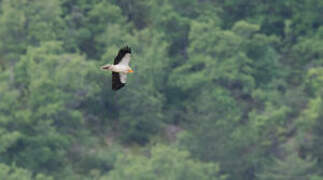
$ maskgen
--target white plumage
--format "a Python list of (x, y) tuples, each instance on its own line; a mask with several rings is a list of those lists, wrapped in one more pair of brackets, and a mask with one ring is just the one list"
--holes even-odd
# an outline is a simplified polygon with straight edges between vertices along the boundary
[(117, 90), (121, 88), (126, 84), (127, 80), (127, 74), (132, 72), (134, 71), (130, 68), (129, 63), (131, 59), (131, 49), (127, 46), (119, 50), (118, 54), (115, 58), (114, 60), (114, 64), (107, 64), (101, 67), (102, 70), (107, 70), (112, 71), (112, 88), (113, 90)]

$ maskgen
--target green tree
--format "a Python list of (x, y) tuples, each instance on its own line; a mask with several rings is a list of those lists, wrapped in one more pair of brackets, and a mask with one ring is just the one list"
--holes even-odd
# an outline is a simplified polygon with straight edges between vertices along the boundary
[(273, 163), (270, 165), (265, 166), (263, 172), (259, 174), (257, 179), (262, 180), (269, 180), (273, 179), (278, 180), (298, 180), (308, 179), (315, 174), (314, 173), (313, 171), (315, 166), (316, 161), (313, 160), (309, 158), (304, 159), (300, 157), (297, 151), (294, 150), (298, 148), (292, 147), (295, 146), (295, 145), (292, 139), (290, 143), (291, 144), (286, 144), (284, 148), (285, 148), (285, 158), (274, 158)]
[(132, 0), (113, 0), (122, 10), (122, 12), (127, 18), (128, 21), (133, 23), (137, 29), (142, 29), (147, 26), (150, 22), (150, 13), (151, 13), (149, 5), (151, 4), (151, 1), (147, 0), (138, 1)]
[[(151, 8), (153, 13), (151, 14), (152, 20), (152, 27), (156, 29), (159, 32), (166, 34), (165, 39), (169, 45), (168, 52), (169, 56), (173, 58), (177, 61), (182, 61), (185, 57), (185, 53), (188, 42), (189, 25), (190, 21), (188, 17), (181, 15), (180, 11), (181, 12), (185, 12), (182, 7), (186, 7), (188, 8), (192, 7), (189, 2), (182, 1), (179, 3), (173, 3), (173, 1), (169, 1), (157, 2), (157, 1), (153, 3)], [(179, 62), (174, 62), (175, 66)], [(179, 5), (183, 2), (183, 6)], [(171, 5), (174, 4), (174, 6)], [(188, 11), (191, 12), (193, 11)]]
[(322, 1), (314, 0), (310, 0), (303, 4), (298, 3), (300, 2), (290, 0), (288, 3), (290, 4), (290, 9), (292, 10), (291, 25), (292, 29), (293, 27), (293, 33), (296, 37), (300, 37), (306, 35), (311, 35), (315, 34), (316, 30), (318, 30), (319, 27), (323, 25), (323, 21), (320, 17), (320, 13), (317, 12), (319, 12), (323, 9), (323, 5)]
[(180, 180), (193, 180), (197, 179), (206, 180), (211, 180), (226, 179), (226, 176), (219, 175), (219, 165), (212, 163), (204, 163), (191, 159), (189, 153), (185, 151), (183, 151), (162, 145), (157, 145), (152, 148), (151, 152), (150, 157), (139, 155), (127, 155), (119, 157), (114, 169), (107, 175), (99, 179), (103, 180), (107, 180), (111, 179), (116, 180), (126, 179), (141, 180), (147, 179), (152, 180), (157, 179)]
[(122, 26), (126, 26), (126, 18), (122, 14), (122, 9), (118, 6), (114, 4), (107, 0), (101, 1), (85, 1), (63, 0), (62, 4), (62, 8), (64, 12), (64, 20), (66, 23), (66, 29), (64, 30), (66, 37), (61, 41), (64, 41), (64, 46), (71, 52), (80, 51), (84, 53), (91, 59), (100, 59), (105, 49), (105, 45), (101, 42), (102, 35), (108, 27), (116, 25)]
[(11, 63), (17, 62), (19, 60), (19, 56), (26, 52), (28, 45), (35, 46), (40, 45), (40, 42), (51, 40), (54, 40), (61, 37), (59, 33), (62, 33), (63, 23), (61, 17), (60, 19), (61, 11), (59, 1), (55, 0), (48, 3), (40, 0), (31, 2), (26, 0), (16, 0), (12, 1), (6, 0), (1, 3), (2, 13), (0, 17), (0, 37), (1, 41), (0, 46), (0, 57), (5, 60), (6, 64)]
[[(277, 100), (280, 96), (273, 93), (274, 99), (266, 103), (262, 100), (258, 101), (257, 93), (261, 92), (265, 94), (267, 87), (271, 92), (275, 92), (268, 84), (281, 75), (275, 68), (279, 66), (278, 55), (273, 45), (278, 39), (259, 33), (259, 26), (250, 24), (242, 21), (234, 24), (231, 30), (223, 30), (215, 20), (205, 20), (200, 22), (193, 22), (189, 38), (191, 42), (187, 52), (189, 58), (185, 64), (176, 68), (171, 75), (169, 80), (171, 85), (179, 88), (181, 92), (186, 94), (184, 121), (190, 122), (191, 133), (181, 141), (195, 155), (205, 161), (214, 161), (220, 163), (223, 171), (231, 175), (236, 179), (252, 179), (256, 168), (262, 161), (267, 148), (271, 147), (282, 133), (281, 129), (285, 128), (285, 119), (291, 111), (288, 107), (275, 104), (271, 106), (269, 102)], [(259, 126), (259, 120), (264, 120), (263, 125)], [(273, 137), (269, 136), (276, 131)], [(264, 130), (268, 124), (268, 130)]]
[(0, 79), (1, 79), (0, 84), (0, 126), (1, 124), (0, 133), (0, 143), (2, 144), (0, 148), (0, 154), (1, 154), (7, 151), (12, 145), (17, 143), (21, 137), (21, 134), (18, 129), (6, 128), (12, 124), (12, 112), (18, 107), (19, 107), (16, 102), (18, 101), (19, 97), (19, 92), (11, 86), (9, 81), (10, 77), (10, 72), (6, 71), (1, 74)]
[[(5, 128), (10, 130), (16, 136), (20, 134), (19, 139), (10, 145), (2, 154), (7, 154), (3, 159), (6, 163), (15, 162), (19, 166), (31, 169), (37, 172), (53, 172), (61, 168), (66, 161), (66, 156), (69, 151), (69, 147), (77, 142), (76, 140), (90, 130), (82, 129), (85, 123), (85, 119), (81, 110), (83, 101), (98, 91), (98, 87), (96, 83), (88, 78), (91, 71), (97, 72), (97, 68), (91, 63), (86, 62), (83, 57), (77, 55), (63, 54), (62, 43), (56, 42), (47, 42), (40, 45), (42, 46), (35, 48), (29, 48), (27, 53), (16, 65), (14, 70), (15, 74), (12, 84), (17, 87), (17, 91), (11, 91), (17, 93), (17, 100), (11, 110), (6, 112), (7, 106), (2, 106), (1, 110), (8, 116), (2, 116), (5, 123)], [(10, 139), (14, 140), (14, 136)]]
[(318, 161), (318, 167), (322, 167), (322, 161), (323, 157), (322, 144), (323, 144), (322, 137), (323, 136), (322, 131), (323, 128), (322, 123), (322, 119), (323, 115), (321, 111), (322, 105), (323, 105), (322, 100), (322, 75), (323, 69), (320, 67), (313, 67), (307, 71), (307, 73), (305, 76), (305, 82), (304, 80), (305, 88), (310, 95), (309, 101), (306, 108), (305, 107), (297, 120), (298, 129), (299, 127), (301, 133), (305, 135), (303, 144), (306, 154), (312, 154)]
[(1, 179), (12, 180), (53, 180), (53, 178), (45, 176), (46, 175), (40, 174), (34, 175), (30, 172), (24, 169), (13, 166), (11, 167), (4, 164), (0, 164), (0, 169), (1, 169), (0, 173), (0, 177)]

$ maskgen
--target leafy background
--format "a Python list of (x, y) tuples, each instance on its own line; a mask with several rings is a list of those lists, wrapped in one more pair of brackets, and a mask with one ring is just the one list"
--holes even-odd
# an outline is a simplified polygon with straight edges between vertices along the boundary
[[(270, 1), (248, 0), (177, 0), (140, 0), (0, 0), (0, 180), (126, 180), (167, 180), (323, 180), (323, 174), (323, 90), (323, 0), (274, 0)], [(100, 65), (111, 62), (121, 46), (130, 45), (133, 50), (132, 66), (135, 72), (128, 77), (129, 82), (126, 87), (116, 92), (111, 91), (111, 74), (99, 70)]]

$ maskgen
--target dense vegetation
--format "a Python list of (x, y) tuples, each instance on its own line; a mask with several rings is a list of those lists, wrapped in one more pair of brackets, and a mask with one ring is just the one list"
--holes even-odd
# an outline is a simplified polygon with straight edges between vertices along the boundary
[[(323, 180), (323, 17), (323, 0), (274, 0), (268, 1), (246, 0), (177, 0), (139, 0), (0, 0), (0, 179), (18, 180), (155, 180), (288, 180)], [(99, 70), (100, 65), (111, 62), (119, 48), (127, 44), (133, 48), (133, 58), (131, 64), (135, 72), (128, 77), (129, 84), (118, 92), (111, 91), (111, 74)]]

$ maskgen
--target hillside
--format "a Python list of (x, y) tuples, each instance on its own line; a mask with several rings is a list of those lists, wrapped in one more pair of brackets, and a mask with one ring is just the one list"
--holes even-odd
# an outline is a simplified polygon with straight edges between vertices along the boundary
[[(252, 0), (198, 0), (160, 0), (47, 0), (0, 0), (0, 179), (11, 180), (131, 180), (294, 180), (323, 180), (323, 52), (323, 0), (283, 0), (262, 1)], [(112, 62), (119, 49), (127, 44), (132, 48), (131, 66), (135, 72), (128, 75), (128, 84), (119, 91), (111, 91), (111, 73), (100, 70), (100, 66)]]

